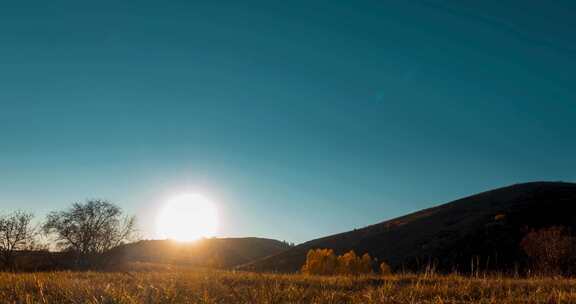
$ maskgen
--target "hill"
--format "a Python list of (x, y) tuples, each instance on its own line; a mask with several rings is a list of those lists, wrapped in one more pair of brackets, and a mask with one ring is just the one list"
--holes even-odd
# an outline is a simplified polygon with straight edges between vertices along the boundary
[(352, 231), (312, 240), (280, 253), (242, 266), (241, 268), (249, 270), (291, 272), (297, 271), (305, 261), (307, 250), (315, 248), (332, 248), (338, 254), (351, 250), (361, 253), (367, 252), (381, 261), (387, 261), (393, 268), (416, 270), (431, 263), (436, 265), (439, 270), (450, 271), (454, 270), (469, 271), (474, 267), (489, 270), (504, 270), (519, 269), (525, 259), (518, 245), (522, 238), (530, 229), (559, 225), (570, 227), (574, 231), (576, 224), (576, 184), (556, 182), (535, 182), (514, 185), (485, 192)]
[(210, 238), (188, 243), (182, 243), (169, 240), (146, 240), (120, 246), (108, 254), (109, 263), (114, 264), (118, 264), (138, 262), (151, 263), (174, 264), (186, 266), (194, 266), (228, 268), (243, 264), (269, 256), (277, 254), (289, 248), (288, 244), (277, 240), (270, 239), (249, 237), (250, 238)]
[[(166, 265), (194, 267), (230, 268), (285, 251), (290, 247), (287, 243), (271, 239), (249, 237), (247, 238), (211, 238), (188, 243), (182, 243), (169, 240), (145, 240), (119, 246), (101, 256), (95, 256), (91, 262), (93, 268), (110, 270), (125, 269), (132, 269), (136, 266), (146, 268), (163, 269)], [(18, 251), (16, 257), (16, 268), (21, 271), (44, 271), (68, 269), (78, 269), (77, 256), (71, 252), (23, 251)]]

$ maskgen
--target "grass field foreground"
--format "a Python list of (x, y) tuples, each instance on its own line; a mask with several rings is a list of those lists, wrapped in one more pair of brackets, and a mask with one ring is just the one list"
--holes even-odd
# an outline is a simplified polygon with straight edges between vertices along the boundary
[(476, 278), (452, 275), (448, 276), (430, 275), (409, 275), (350, 277), (327, 277), (296, 275), (262, 274), (219, 271), (175, 271), (171, 272), (136, 272), (132, 273), (66, 272), (38, 273), (0, 273), (0, 303), (7, 303), (276, 303), (576, 303), (576, 279), (537, 278), (521, 279), (498, 277)]

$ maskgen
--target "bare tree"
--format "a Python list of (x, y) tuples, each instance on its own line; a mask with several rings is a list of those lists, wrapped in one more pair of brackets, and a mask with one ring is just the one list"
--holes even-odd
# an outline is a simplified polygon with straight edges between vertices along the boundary
[(54, 234), (58, 246), (65, 250), (74, 252), (78, 254), (82, 262), (86, 263), (90, 258), (108, 251), (111, 249), (131, 240), (135, 232), (135, 218), (132, 216), (124, 216), (122, 210), (117, 206), (107, 201), (101, 200), (88, 200), (84, 203), (75, 203), (66, 211), (53, 212), (48, 215), (47, 220), (43, 227), (44, 232), (48, 234)]
[(16, 250), (17, 251), (28, 249), (31, 245), (34, 239), (35, 231), (31, 224), (33, 216), (32, 214), (21, 211), (16, 211), (8, 215), (0, 216), (0, 259), (5, 268), (13, 268)]

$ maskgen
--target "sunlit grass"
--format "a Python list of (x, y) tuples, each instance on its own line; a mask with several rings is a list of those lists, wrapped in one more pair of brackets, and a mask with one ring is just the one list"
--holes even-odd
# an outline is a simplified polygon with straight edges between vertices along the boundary
[(452, 275), (448, 276), (398, 275), (383, 277), (375, 276), (353, 277), (320, 277), (314, 276), (241, 273), (222, 271), (203, 271), (177, 270), (173, 271), (150, 271), (126, 273), (72, 272), (32, 273), (22, 274), (0, 273), (0, 303), (576, 303), (576, 280), (547, 278), (518, 279), (502, 277), (475, 278)]

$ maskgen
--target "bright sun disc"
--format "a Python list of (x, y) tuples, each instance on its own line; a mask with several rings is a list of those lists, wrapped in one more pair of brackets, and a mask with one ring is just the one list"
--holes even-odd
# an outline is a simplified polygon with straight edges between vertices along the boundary
[(213, 237), (217, 231), (218, 221), (217, 210), (212, 202), (203, 196), (198, 194), (183, 194), (167, 201), (160, 213), (157, 219), (157, 234), (162, 238), (173, 239), (179, 241), (193, 241), (205, 237)]

